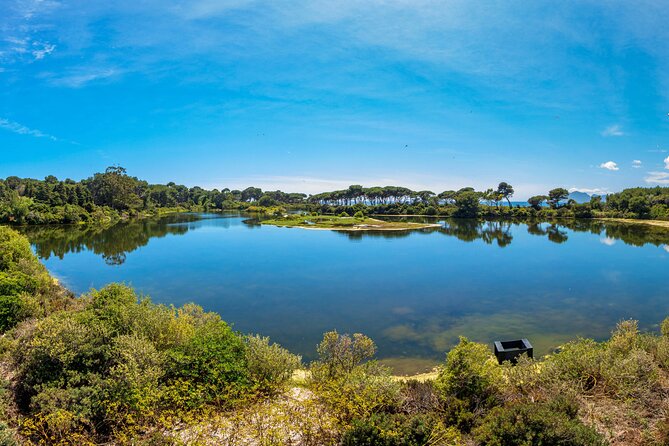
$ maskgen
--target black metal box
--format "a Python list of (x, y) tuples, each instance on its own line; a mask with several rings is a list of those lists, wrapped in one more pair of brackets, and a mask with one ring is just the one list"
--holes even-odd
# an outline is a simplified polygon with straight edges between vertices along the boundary
[(509, 361), (515, 364), (519, 356), (526, 353), (529, 358), (533, 358), (533, 348), (528, 339), (524, 339), (508, 341), (494, 341), (494, 352), (497, 359), (500, 364), (505, 361)]

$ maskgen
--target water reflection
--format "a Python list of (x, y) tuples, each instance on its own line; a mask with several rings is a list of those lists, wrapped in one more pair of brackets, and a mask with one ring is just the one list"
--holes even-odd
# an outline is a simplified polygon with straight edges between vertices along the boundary
[(88, 250), (102, 257), (107, 265), (116, 266), (123, 264), (128, 253), (148, 244), (151, 238), (162, 237), (169, 235), (182, 235), (196, 227), (195, 223), (203, 219), (202, 215), (190, 214), (177, 214), (154, 220), (145, 220), (119, 223), (111, 226), (75, 226), (69, 225), (47, 226), (35, 226), (20, 228), (22, 232), (28, 237), (33, 245), (38, 256), (42, 259), (47, 260), (53, 256), (62, 259), (67, 253), (76, 253)]
[[(587, 232), (602, 236), (602, 243), (611, 246), (618, 240), (628, 245), (641, 246), (648, 244), (665, 247), (669, 246), (669, 232), (666, 228), (647, 225), (589, 220), (562, 220), (558, 222), (524, 221), (485, 221), (473, 219), (440, 219), (428, 217), (388, 217), (389, 220), (435, 223), (442, 224), (440, 228), (428, 228), (410, 231), (337, 231), (339, 235), (353, 241), (360, 241), (366, 238), (400, 239), (409, 237), (413, 234), (429, 234), (436, 233), (455, 238), (464, 242), (480, 241), (503, 248), (510, 245), (514, 239), (514, 231), (525, 229), (528, 234), (545, 238), (551, 242), (561, 244), (569, 240), (569, 232)], [(196, 214), (186, 213), (166, 216), (162, 218), (119, 223), (111, 226), (79, 226), (75, 225), (23, 227), (19, 230), (27, 235), (40, 258), (45, 259), (55, 256), (61, 259), (68, 253), (77, 253), (86, 250), (101, 256), (108, 265), (120, 265), (125, 262), (127, 254), (149, 243), (151, 238), (172, 235), (181, 235), (206, 225), (207, 220), (216, 220), (216, 226), (227, 228), (232, 224), (228, 218), (241, 216), (237, 214)], [(252, 229), (261, 227), (259, 217), (254, 217), (241, 220), (245, 227)]]

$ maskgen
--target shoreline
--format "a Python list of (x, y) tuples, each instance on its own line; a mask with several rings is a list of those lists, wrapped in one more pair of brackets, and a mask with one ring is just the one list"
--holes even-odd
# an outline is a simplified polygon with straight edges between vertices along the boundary
[(348, 232), (379, 231), (406, 231), (430, 228), (437, 228), (442, 226), (440, 224), (432, 223), (400, 222), (390, 222), (373, 218), (368, 218), (359, 224), (348, 226), (330, 226), (314, 224), (315, 225), (293, 224), (288, 223), (283, 225), (281, 220), (272, 220), (260, 221), (261, 224), (287, 228), (298, 228), (312, 230), (322, 230)]
[(632, 224), (640, 224), (659, 227), (663, 227), (669, 230), (669, 221), (661, 220), (652, 220), (636, 219), (614, 218), (595, 218), (592, 220), (599, 220), (613, 222)]

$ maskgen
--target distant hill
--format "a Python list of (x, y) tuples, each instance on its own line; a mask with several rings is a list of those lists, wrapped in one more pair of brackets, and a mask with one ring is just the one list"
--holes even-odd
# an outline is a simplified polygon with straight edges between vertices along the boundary
[(569, 199), (572, 199), (578, 203), (586, 203), (590, 202), (591, 196), (590, 194), (584, 192), (578, 191), (574, 191), (570, 193), (569, 194)]
[[(595, 196), (599, 196), (596, 194), (589, 194), (585, 192), (578, 191), (574, 191), (569, 194), (569, 199), (573, 199), (575, 201), (580, 204), (585, 203), (589, 203), (591, 199), (591, 197)], [(606, 196), (602, 196), (602, 201), (606, 201)]]

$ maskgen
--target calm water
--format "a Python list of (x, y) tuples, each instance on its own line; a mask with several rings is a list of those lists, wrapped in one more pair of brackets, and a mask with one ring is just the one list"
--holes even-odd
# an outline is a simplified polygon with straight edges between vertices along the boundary
[(125, 281), (157, 302), (179, 305), (191, 301), (220, 314), (242, 332), (260, 332), (310, 360), (323, 332), (336, 328), (341, 332), (362, 332), (376, 340), (380, 355), (402, 371), (414, 371), (440, 360), (461, 335), (488, 343), (496, 339), (528, 337), (541, 354), (576, 336), (605, 338), (619, 319), (638, 318), (645, 329), (653, 329), (669, 312), (669, 230), (650, 226), (594, 223), (585, 221), (556, 224), (539, 224), (438, 220), (444, 228), (400, 233), (347, 233), (259, 226), (241, 215), (182, 214), (157, 220), (121, 224), (105, 230), (70, 227), (25, 228), (46, 267), (68, 287), (78, 293), (114, 281)]

